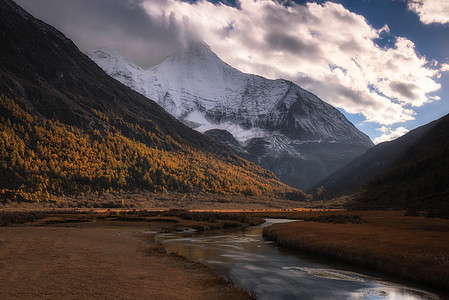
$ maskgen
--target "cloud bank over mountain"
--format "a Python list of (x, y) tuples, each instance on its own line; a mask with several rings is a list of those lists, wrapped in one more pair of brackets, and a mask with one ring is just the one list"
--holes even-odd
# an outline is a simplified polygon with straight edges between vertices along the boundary
[[(376, 29), (362, 16), (348, 10), (340, 4), (328, 2), (322, 4), (308, 3), (304, 5), (267, 0), (240, 0), (238, 6), (212, 3), (204, 0), (187, 2), (176, 0), (82, 0), (78, 1), (62, 0), (18, 0), (28, 9), (39, 6), (43, 18), (61, 29), (85, 51), (100, 46), (110, 47), (144, 67), (157, 64), (166, 56), (186, 45), (189, 40), (201, 40), (211, 45), (212, 49), (229, 64), (245, 72), (257, 74), (270, 78), (283, 78), (291, 80), (314, 93), (331, 104), (353, 114), (362, 114), (367, 122), (389, 126), (414, 119), (415, 109), (440, 98), (434, 94), (442, 87), (436, 80), (446, 68), (438, 62), (430, 60), (416, 52), (414, 43), (407, 38), (392, 36), (387, 25)], [(410, 2), (410, 8), (421, 5), (425, 8), (428, 0)], [(44, 11), (43, 7), (60, 11), (57, 20), (54, 13)], [(74, 18), (74, 9), (78, 12)]]

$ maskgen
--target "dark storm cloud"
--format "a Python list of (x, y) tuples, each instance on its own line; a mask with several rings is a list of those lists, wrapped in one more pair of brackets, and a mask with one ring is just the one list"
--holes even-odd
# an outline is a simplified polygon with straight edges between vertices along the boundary
[(350, 40), (349, 40), (342, 42), (339, 43), (338, 46), (342, 52), (358, 52), (363, 51), (363, 47), (356, 41), (352, 39)]
[[(182, 47), (184, 37), (180, 28), (173, 17), (169, 15), (153, 20), (141, 6), (142, 0), (18, 0), (16, 2), (36, 17), (49, 23), (65, 33), (68, 37), (72, 39), (82, 51), (87, 51), (97, 47), (103, 46), (111, 48), (123, 55), (128, 57), (136, 63), (143, 67), (148, 67), (158, 63), (171, 53)], [(166, 2), (163, 0), (153, 0), (160, 5)]]
[(284, 6), (275, 6), (266, 5), (264, 8), (264, 12), (265, 22), (270, 26), (274, 26), (275, 28), (282, 27), (288, 27), (292, 22), (297, 23), (309, 23), (313, 22), (317, 23), (321, 23), (320, 19), (307, 12), (304, 6), (297, 6), (295, 11), (286, 10)]
[(263, 10), (266, 31), (264, 36), (264, 40), (266, 44), (267, 50), (275, 50), (302, 56), (305, 59), (319, 60), (322, 53), (318, 44), (317, 46), (313, 41), (305, 39), (304, 37), (288, 34), (291, 24), (306, 24), (322, 22), (309, 13), (305, 12), (305, 7), (301, 6), (296, 7), (295, 10), (289, 10), (283, 5), (276, 6), (270, 5), (266, 5)]
[(405, 83), (394, 81), (389, 84), (390, 87), (393, 91), (398, 93), (404, 97), (408, 99), (417, 99), (418, 97), (414, 91), (418, 88), (415, 84), (409, 83)]
[(271, 49), (275, 49), (290, 52), (294, 54), (301, 55), (311, 56), (315, 57), (319, 56), (320, 48), (316, 45), (312, 43), (308, 43), (303, 40), (291, 35), (286, 34), (281, 32), (268, 32), (264, 38), (267, 44), (269, 45)]
[(323, 82), (326, 82), (326, 89), (327, 87), (329, 97), (326, 98), (330, 101), (332, 101), (332, 95), (336, 95), (340, 96), (345, 97), (350, 105), (355, 106), (355, 105), (370, 108), (376, 107), (377, 103), (372, 99), (368, 97), (362, 92), (346, 87), (342, 85), (331, 75), (326, 76), (324, 80), (318, 80), (309, 76), (303, 74), (300, 76), (298, 76), (297, 81), (301, 87), (308, 89), (315, 90), (319, 90), (323, 88)]

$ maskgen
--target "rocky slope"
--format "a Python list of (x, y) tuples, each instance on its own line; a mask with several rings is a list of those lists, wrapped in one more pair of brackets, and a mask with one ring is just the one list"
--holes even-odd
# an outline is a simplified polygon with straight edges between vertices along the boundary
[(75, 46), (72, 42), (56, 29), (33, 17), (10, 0), (1, 0), (0, 5), (0, 199), (14, 200), (26, 194), (41, 196), (50, 194), (61, 195), (95, 192), (130, 190), (142, 190), (158, 192), (174, 191), (179, 192), (206, 192), (253, 195), (283, 195), (292, 190), (277, 180), (273, 174), (242, 159), (222, 145), (182, 124), (155, 103), (110, 77)]
[(345, 118), (339, 111), (313, 94), (286, 80), (270, 80), (259, 76), (243, 73), (222, 61), (205, 43), (192, 42), (186, 49), (166, 58), (162, 63), (147, 70), (139, 67), (110, 49), (98, 48), (87, 55), (114, 78), (151, 99), (155, 99), (164, 109), (189, 126), (224, 143), (243, 157), (271, 170), (284, 182), (297, 187), (306, 188), (311, 186), (372, 146), (370, 139)]

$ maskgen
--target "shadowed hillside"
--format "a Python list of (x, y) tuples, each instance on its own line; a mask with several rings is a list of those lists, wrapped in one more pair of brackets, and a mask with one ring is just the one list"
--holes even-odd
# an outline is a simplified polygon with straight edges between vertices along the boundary
[(448, 208), (449, 201), (449, 114), (439, 119), (416, 129), (393, 141), (380, 144), (374, 147), (329, 177), (321, 183), (328, 198), (360, 192), (353, 207), (362, 208)]
[(78, 50), (74, 44), (56, 29), (34, 18), (10, 0), (1, 0), (0, 8), (0, 198), (27, 199), (45, 197), (50, 193), (54, 195), (137, 189), (160, 192), (172, 191), (185, 192), (198, 191), (235, 194), (283, 196), (287, 193), (302, 198), (304, 194), (280, 183), (272, 173), (242, 159), (211, 139), (188, 128), (167, 113), (154, 102), (131, 90), (107, 75), (93, 62)]

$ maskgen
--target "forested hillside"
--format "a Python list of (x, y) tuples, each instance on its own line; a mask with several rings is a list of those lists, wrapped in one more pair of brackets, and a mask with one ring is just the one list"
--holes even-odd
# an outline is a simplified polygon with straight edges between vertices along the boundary
[(399, 209), (408, 208), (449, 208), (449, 114), (439, 119), (411, 131), (405, 135), (395, 140), (377, 145), (369, 150), (323, 181), (320, 186), (320, 196), (329, 198), (353, 194), (357, 195), (356, 200), (351, 207), (358, 208), (378, 208), (382, 209), (389, 208)]
[(0, 191), (4, 198), (14, 196), (18, 199), (44, 198), (49, 194), (70, 194), (137, 189), (159, 192), (171, 191), (186, 192), (201, 192), (279, 196), (292, 195), (303, 198), (304, 194), (280, 183), (272, 173), (242, 159), (211, 139), (193, 131), (169, 115), (156, 104), (109, 77), (94, 63), (77, 49), (75, 45), (56, 29), (34, 18), (10, 0), (0, 1)]
[(427, 132), (417, 140), (414, 144), (407, 148), (403, 155), (386, 171), (375, 177), (366, 184), (362, 193), (358, 196), (356, 201), (353, 205), (354, 208), (388, 208), (401, 209), (405, 208), (426, 209), (444, 209), (449, 211), (449, 114), (427, 125), (426, 126)]

